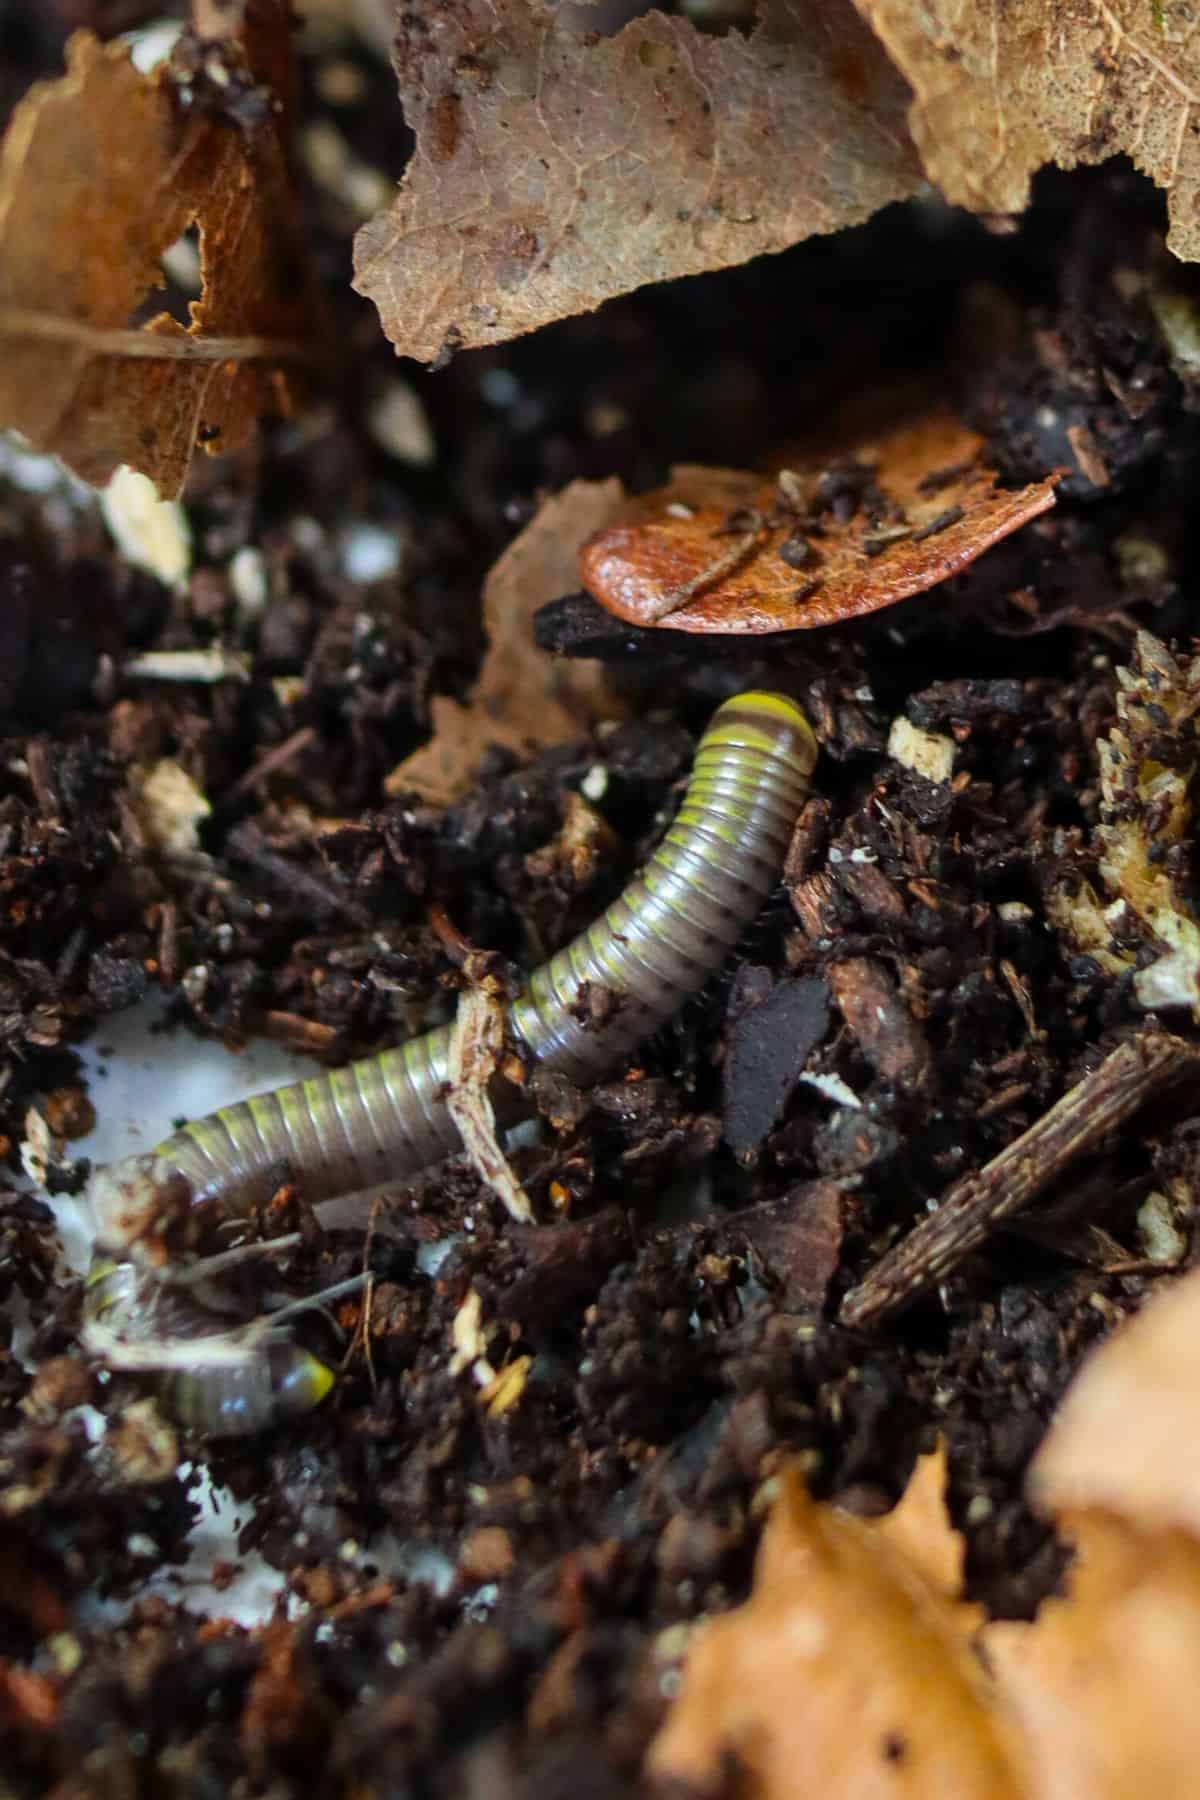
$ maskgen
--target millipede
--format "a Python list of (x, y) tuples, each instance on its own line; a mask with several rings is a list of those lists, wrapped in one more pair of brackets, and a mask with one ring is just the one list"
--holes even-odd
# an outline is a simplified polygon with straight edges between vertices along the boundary
[[(171, 1265), (158, 1269), (151, 1253), (166, 1220), (203, 1212), (224, 1219), (249, 1218), (270, 1202), (283, 1165), (295, 1170), (313, 1207), (402, 1181), (458, 1152), (462, 1144), (447, 1101), (453, 1024), (446, 1024), (394, 1049), (239, 1102), (184, 1126), (153, 1148), (96, 1171), (89, 1191), (98, 1244), (84, 1304), (93, 1349), (114, 1361), (122, 1334), (137, 1338), (137, 1353), (125, 1365), (172, 1370), (164, 1395), (183, 1421), (212, 1432), (254, 1431), (318, 1403), (331, 1386), (331, 1372), (272, 1325), (219, 1333), (207, 1308), (177, 1303), (158, 1320), (157, 1292), (171, 1283)], [(816, 762), (817, 742), (800, 706), (783, 694), (749, 690), (720, 705), (701, 739), (681, 806), (661, 844), (637, 876), (596, 922), (534, 972), (510, 1009), (510, 1034), (531, 1063), (589, 1085), (668, 1020), (714, 973), (776, 883)], [(587, 1001), (598, 989), (607, 992), (602, 1023)], [(217, 1355), (200, 1348), (211, 1334)]]

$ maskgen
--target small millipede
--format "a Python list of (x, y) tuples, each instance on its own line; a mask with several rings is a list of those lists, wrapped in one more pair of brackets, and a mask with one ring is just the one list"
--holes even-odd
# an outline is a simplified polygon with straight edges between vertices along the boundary
[[(511, 1008), (510, 1032), (532, 1062), (587, 1085), (665, 1023), (717, 968), (778, 879), (794, 826), (809, 789), (818, 746), (798, 704), (781, 694), (750, 690), (721, 705), (701, 740), (681, 807), (660, 847), (602, 918), (535, 972)], [(156, 1340), (150, 1284), (171, 1281), (152, 1267), (154, 1242), (166, 1221), (204, 1209), (225, 1218), (249, 1216), (269, 1203), (284, 1166), (302, 1175), (306, 1198), (315, 1206), (410, 1177), (461, 1149), (447, 1101), (452, 1025), (447, 1023), (403, 1046), (243, 1101), (188, 1124), (155, 1147), (96, 1172), (89, 1192), (97, 1229), (97, 1264), (85, 1301), (85, 1319), (116, 1338), (123, 1318), (132, 1319), (141, 1348), (138, 1366), (149, 1367)], [(174, 1368), (169, 1397), (184, 1419), (208, 1430), (254, 1430), (320, 1401), (332, 1378), (321, 1363), (295, 1348), (290, 1360), (269, 1330), (261, 1339), (238, 1339), (243, 1354), (215, 1364), (198, 1354), (193, 1369)], [(202, 1343), (208, 1315), (195, 1307), (175, 1324), (176, 1344)], [(587, 1003), (595, 990), (607, 990), (606, 1020), (598, 1024)]]

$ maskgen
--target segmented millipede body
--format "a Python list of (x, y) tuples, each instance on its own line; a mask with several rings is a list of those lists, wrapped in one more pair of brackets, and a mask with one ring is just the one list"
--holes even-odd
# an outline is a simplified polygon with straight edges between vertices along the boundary
[(111, 1331), (126, 1367), (142, 1367), (153, 1372), (158, 1391), (170, 1412), (187, 1428), (205, 1436), (244, 1435), (314, 1408), (332, 1388), (334, 1378), (330, 1369), (282, 1330), (272, 1330), (269, 1319), (250, 1329), (231, 1328), (229, 1318), (130, 1260), (112, 1262), (99, 1255), (88, 1273), (84, 1297), (85, 1334), (100, 1355), (101, 1333)]
[[(534, 1062), (586, 1085), (601, 1076), (627, 1051), (668, 1021), (687, 997), (700, 989), (755, 914), (778, 877), (816, 758), (816, 740), (799, 706), (784, 695), (751, 690), (719, 707), (701, 741), (680, 810), (659, 848), (617, 901), (587, 930), (535, 972), (511, 1009), (511, 1030)], [(90, 1189), (99, 1242), (109, 1256), (130, 1255), (166, 1214), (197, 1206), (215, 1209), (223, 1217), (245, 1215), (269, 1202), (283, 1166), (294, 1168), (312, 1205), (403, 1179), (455, 1153), (462, 1145), (446, 1100), (452, 1027), (446, 1024), (396, 1049), (246, 1100), (183, 1127), (152, 1150), (99, 1171)], [(612, 1002), (605, 1022), (597, 1025), (586, 1004), (589, 990), (607, 990)]]

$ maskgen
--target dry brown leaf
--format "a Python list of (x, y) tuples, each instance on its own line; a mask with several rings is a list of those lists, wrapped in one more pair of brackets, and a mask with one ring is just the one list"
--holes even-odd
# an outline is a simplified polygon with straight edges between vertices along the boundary
[[(850, 1800), (878, 1794), (909, 1800), (1016, 1800), (1023, 1792), (1021, 1750), (978, 1660), (967, 1646), (957, 1604), (942, 1590), (948, 1563), (933, 1491), (943, 1477), (933, 1457), (918, 1470), (911, 1513), (888, 1531), (810, 1500), (798, 1476), (785, 1475), (760, 1548), (751, 1600), (732, 1614), (697, 1628), (689, 1653), (682, 1692), (648, 1754), (652, 1776), (688, 1780), (701, 1792), (728, 1792), (728, 1757), (733, 1756), (744, 1784), (737, 1791), (756, 1800), (798, 1800), (802, 1796)], [(935, 1546), (916, 1563), (905, 1552), (914, 1539), (915, 1514), (923, 1517)]]
[(982, 1609), (961, 1601), (966, 1543), (951, 1523), (946, 1502), (948, 1463), (944, 1444), (940, 1443), (935, 1451), (919, 1458), (904, 1493), (894, 1509), (873, 1523), (871, 1528), (923, 1575), (933, 1591), (956, 1603), (952, 1620), (957, 1630), (973, 1630), (983, 1621)]
[(1068, 168), (1125, 153), (1167, 193), (1170, 223), (1168, 246), (1185, 261), (1200, 258), (1200, 140), (1194, 126), (1200, 95), (1200, 38), (1194, 9), (1171, 0), (1005, 0), (1005, 5), (969, 5), (953, 0), (855, 0), (915, 92), (909, 122), (927, 172), (949, 200), (981, 213), (1016, 213), (1028, 203), (1031, 173), (1050, 161)]
[(1054, 1517), (1075, 1548), (1066, 1597), (1047, 1600), (1032, 1625), (995, 1623), (983, 1634), (989, 1657), (1030, 1741), (1035, 1800), (1180, 1800), (1197, 1792), (1200, 1764), (1200, 1714), (1194, 1700), (1200, 1681), (1200, 1449), (1194, 1432), (1200, 1377), (1200, 1271), (1165, 1288), (1088, 1358), (1068, 1393), (1030, 1472), (1030, 1496)]
[(1029, 1473), (1029, 1495), (1040, 1508), (1054, 1514), (1103, 1509), (1146, 1529), (1190, 1531), (1200, 1542), (1200, 1443), (1195, 1430), (1200, 1389), (1200, 1270), (1162, 1287), (1150, 1302), (1087, 1360), (1071, 1386)]
[(1078, 1546), (1067, 1598), (1045, 1601), (1034, 1624), (998, 1623), (986, 1628), (983, 1642), (999, 1683), (1027, 1738), (1031, 1774), (1029, 1800), (1191, 1800), (1200, 1788), (1200, 1710), (1195, 1703), (1200, 1671), (1200, 1545), (1186, 1532), (1147, 1533), (1099, 1513), (1061, 1522)]
[(914, 192), (920, 175), (904, 121), (908, 92), (848, 0), (766, 0), (753, 34), (704, 35), (685, 19), (649, 12), (607, 39), (573, 26), (549, 0), (434, 0), (397, 9), (395, 56), (405, 117), (417, 135), (415, 154), (393, 206), (359, 231), (355, 287), (377, 304), (385, 330), (399, 353), (430, 361), (448, 348), (500, 342), (652, 282), (730, 265), (866, 218), (883, 204)]
[(384, 783), (392, 796), (414, 791), (431, 805), (446, 806), (466, 791), (487, 748), (497, 744), (523, 754), (577, 737), (601, 717), (620, 717), (623, 709), (607, 685), (602, 665), (589, 659), (558, 661), (535, 647), (530, 622), (539, 607), (576, 586), (575, 557), (579, 541), (611, 517), (623, 498), (621, 483), (614, 478), (603, 482), (576, 481), (548, 501), (493, 566), (483, 588), (483, 616), (489, 642), (468, 706), (443, 695), (432, 701), (433, 733), (430, 742), (395, 768)]
[[(867, 1525), (809, 1501), (793, 1477), (767, 1523), (750, 1602), (695, 1634), (679, 1700), (651, 1749), (650, 1772), (722, 1791), (732, 1754), (753, 1800), (856, 1799), (864, 1795), (1010, 1794), (1033, 1800), (1189, 1800), (1200, 1788), (1200, 1503), (1200, 1445), (1194, 1428), (1200, 1377), (1200, 1274), (1199, 1270), (1163, 1291), (1085, 1362), (1035, 1462), (1031, 1490), (1075, 1548), (1065, 1595), (1045, 1601), (1033, 1623), (998, 1622), (977, 1630), (979, 1611), (958, 1601), (963, 1547), (945, 1515), (943, 1455), (922, 1459), (897, 1510)], [(895, 1730), (905, 1753), (889, 1763), (877, 1754), (881, 1734)], [(979, 1642), (990, 1683), (969, 1651)]]
[[(948, 413), (939, 411), (840, 446), (838, 457), (798, 458), (777, 484), (740, 471), (686, 467), (674, 469), (669, 485), (637, 500), (582, 547), (578, 569), (584, 586), (607, 610), (632, 623), (700, 633), (756, 634), (826, 625), (885, 607), (943, 581), (1054, 503), (1053, 479), (1010, 492), (995, 488), (996, 475), (979, 461), (983, 440)], [(829, 476), (852, 465), (871, 472), (871, 485), (851, 517), (840, 522)], [(798, 537), (806, 560), (795, 560)], [(886, 504), (879, 507), (872, 490), (880, 490)]]
[[(16, 110), (0, 151), (0, 423), (20, 429), (38, 447), (57, 452), (83, 478), (100, 485), (124, 462), (151, 476), (164, 496), (178, 495), (197, 444), (214, 454), (245, 442), (261, 413), (291, 410), (295, 370), (314, 358), (322, 309), (307, 259), (286, 160), (282, 106), (255, 122), (235, 121), (198, 102), (184, 108), (164, 70), (145, 77), (134, 68), (124, 47), (79, 31), (68, 41), (66, 76), (34, 86)], [(191, 224), (199, 224), (203, 290), (186, 329), (164, 312), (135, 329), (138, 312), (163, 281), (161, 257)], [(256, 0), (246, 8), (244, 74), (285, 95), (291, 58), (287, 0)], [(237, 46), (223, 45), (211, 54), (236, 61)]]

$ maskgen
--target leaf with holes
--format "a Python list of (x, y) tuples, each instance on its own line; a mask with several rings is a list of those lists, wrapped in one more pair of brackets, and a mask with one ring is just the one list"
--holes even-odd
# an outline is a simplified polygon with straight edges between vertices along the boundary
[[(17, 108), (0, 151), (0, 423), (19, 429), (40, 448), (55, 451), (85, 479), (100, 485), (124, 462), (151, 476), (164, 496), (179, 493), (198, 444), (213, 454), (245, 442), (261, 413), (291, 410), (298, 383), (320, 340), (321, 305), (302, 235), (285, 149), (286, 91), (292, 76), (287, 0), (252, 0), (236, 37), (205, 47), (191, 41), (199, 67), (191, 95), (164, 70), (146, 77), (132, 65), (126, 47), (77, 32), (68, 43), (66, 76), (34, 87)], [(199, 226), (202, 290), (186, 327), (163, 311), (139, 325), (148, 300), (164, 282), (161, 258), (192, 224)], [(240, 91), (245, 105), (224, 112), (199, 96), (205, 56), (218, 59), (226, 80), (222, 92)]]

